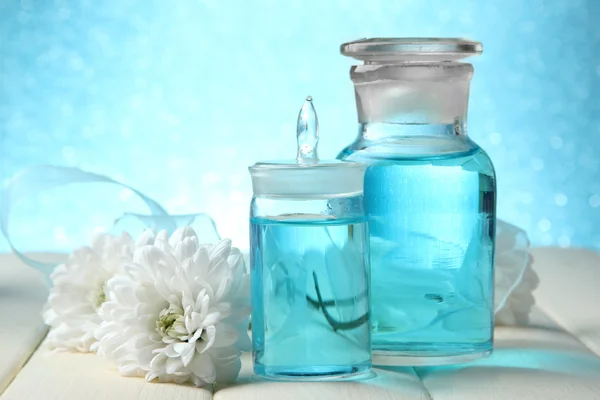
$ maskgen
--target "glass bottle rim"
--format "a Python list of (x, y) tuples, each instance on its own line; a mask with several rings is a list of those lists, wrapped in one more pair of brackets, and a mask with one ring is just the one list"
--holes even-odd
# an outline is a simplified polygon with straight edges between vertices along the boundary
[(367, 38), (344, 43), (340, 47), (341, 54), (370, 63), (421, 61), (457, 61), (471, 56), (480, 55), (483, 50), (483, 45), (479, 42), (461, 38)]
[(364, 169), (365, 167), (363, 164), (349, 161), (331, 160), (318, 160), (318, 162), (312, 163), (302, 163), (295, 160), (262, 160), (248, 167), (250, 172), (270, 170), (302, 170), (306, 171), (325, 168), (329, 169), (334, 168), (341, 168), (346, 169), (351, 168)]
[(364, 175), (367, 165), (362, 163), (334, 160), (321, 160), (315, 163), (301, 163), (290, 161), (265, 161), (259, 162), (248, 168), (252, 179), (253, 191), (254, 196), (262, 196), (299, 198), (349, 197), (363, 194), (363, 187)]

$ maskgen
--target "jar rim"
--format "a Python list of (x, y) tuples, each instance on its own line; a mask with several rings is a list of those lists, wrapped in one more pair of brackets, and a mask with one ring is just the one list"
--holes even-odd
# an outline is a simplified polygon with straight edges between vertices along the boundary
[(301, 164), (289, 162), (259, 162), (248, 168), (252, 179), (253, 192), (255, 196), (289, 197), (302, 198), (345, 197), (363, 194), (363, 187), (364, 175), (367, 165), (361, 163), (333, 160), (310, 164)]
[(420, 61), (440, 62), (445, 61), (457, 61), (472, 56), (481, 54), (483, 50), (481, 42), (460, 38), (366, 38), (341, 44), (340, 50), (342, 54), (368, 63), (386, 63)]
[(318, 170), (325, 168), (330, 169), (334, 168), (336, 169), (340, 168), (345, 169), (352, 168), (365, 169), (364, 165), (360, 163), (350, 161), (332, 160), (319, 160), (314, 163), (305, 162), (305, 163), (298, 162), (297, 160), (263, 160), (256, 163), (248, 167), (248, 168), (251, 173), (256, 171), (283, 170), (299, 170), (308, 171), (317, 169)]

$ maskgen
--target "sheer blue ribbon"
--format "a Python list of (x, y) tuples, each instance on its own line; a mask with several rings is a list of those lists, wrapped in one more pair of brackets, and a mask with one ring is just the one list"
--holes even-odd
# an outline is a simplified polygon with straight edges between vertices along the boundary
[(84, 171), (78, 168), (42, 165), (27, 168), (19, 172), (10, 179), (5, 186), (2, 195), (2, 207), (0, 211), (0, 228), (3, 234), (15, 255), (26, 264), (40, 271), (48, 278), (56, 265), (55, 263), (44, 262), (35, 260), (16, 249), (9, 233), (9, 221), (11, 212), (22, 200), (33, 197), (46, 190), (67, 185), (79, 183), (107, 183), (116, 185), (130, 190), (134, 193), (145, 203), (149, 210), (149, 215), (127, 213), (116, 221), (116, 224), (128, 218), (134, 218), (147, 227), (157, 230), (166, 230), (170, 233), (180, 226), (190, 224), (199, 216), (206, 218), (214, 231), (213, 237), (219, 238), (214, 221), (207, 214), (170, 215), (159, 203), (143, 193), (130, 186), (117, 181), (106, 176)]
[[(207, 224), (209, 229), (196, 229), (200, 240), (204, 242), (212, 242), (220, 239), (215, 223), (207, 214), (171, 215), (156, 201), (132, 187), (102, 175), (84, 171), (79, 168), (41, 165), (24, 169), (12, 177), (5, 186), (2, 195), (2, 206), (0, 210), (0, 229), (15, 255), (26, 264), (42, 272), (50, 284), (49, 277), (56, 264), (35, 260), (16, 249), (9, 234), (9, 219), (12, 211), (22, 200), (34, 197), (45, 190), (77, 183), (110, 183), (131, 190), (145, 203), (151, 213), (147, 215), (142, 214), (126, 213), (115, 221), (115, 228), (124, 228), (136, 223), (138, 228), (148, 227), (157, 230), (167, 230), (170, 234), (178, 227), (192, 224), (200, 218)], [(507, 253), (505, 264), (496, 262), (496, 312), (506, 305), (506, 300), (524, 278), (524, 271), (532, 263), (527, 250), (529, 245), (526, 233), (518, 228), (498, 220), (496, 259), (503, 251)], [(498, 287), (500, 280), (504, 285)], [(498, 279), (499, 271), (502, 279)], [(507, 242), (503, 247), (502, 242)]]

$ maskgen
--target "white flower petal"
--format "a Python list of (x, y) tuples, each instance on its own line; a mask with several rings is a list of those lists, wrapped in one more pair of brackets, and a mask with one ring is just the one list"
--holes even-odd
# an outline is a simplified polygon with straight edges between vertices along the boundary
[(155, 232), (151, 229), (147, 229), (142, 232), (142, 233), (138, 238), (135, 243), (135, 247), (138, 248), (148, 245), (152, 245), (154, 244), (155, 236), (156, 236)]
[(144, 376), (143, 371), (134, 363), (125, 363), (127, 364), (123, 364), (118, 367), (118, 371), (121, 375), (129, 377)]
[(241, 368), (240, 351), (234, 347), (212, 348), (208, 353), (211, 357), (216, 368), (216, 379), (220, 382), (233, 382), (237, 377)]
[(196, 298), (195, 304), (195, 308), (196, 312), (200, 314), (201, 318), (204, 319), (204, 318), (208, 312), (210, 304), (210, 295), (207, 294), (207, 290), (203, 288), (198, 294)]
[(195, 344), (195, 343), (201, 336), (204, 331), (204, 330), (200, 328), (201, 329), (196, 330), (192, 337), (189, 341), (191, 343)]
[(219, 301), (227, 295), (231, 286), (231, 281), (228, 277), (224, 277), (219, 284), (218, 288), (215, 293), (215, 297), (217, 301)]
[(196, 376), (200, 378), (209, 383), (214, 383), (216, 376), (216, 371), (211, 357), (205, 354), (196, 353), (192, 360), (188, 366), (189, 370)]
[(162, 370), (165, 368), (166, 362), (166, 360), (169, 358), (162, 352), (155, 355), (152, 359), (150, 363), (150, 368), (156, 370)]
[(227, 259), (228, 264), (230, 265), (232, 269), (239, 273), (239, 270), (242, 270), (244, 274), (249, 272), (246, 267), (243, 256), (239, 249), (235, 248), (231, 248), (231, 252)]
[(216, 263), (222, 260), (227, 260), (231, 250), (231, 240), (227, 239), (223, 239), (212, 247), (209, 252), (210, 264), (209, 269), (212, 269)]
[(148, 271), (152, 270), (160, 261), (164, 258), (165, 252), (156, 246), (145, 246), (136, 250), (134, 254), (133, 261), (136, 264), (140, 265)]
[(205, 276), (208, 272), (210, 263), (207, 247), (200, 247), (197, 251), (192, 258), (193, 263), (195, 267), (195, 271), (201, 276)]
[(172, 245), (174, 255), (180, 263), (187, 259), (191, 257), (196, 253), (198, 246), (198, 242), (197, 237), (185, 237), (182, 241), (176, 242)]
[(192, 345), (191, 350), (186, 352), (187, 353), (182, 354), (181, 358), (183, 366), (186, 367), (190, 364), (195, 354), (197, 354), (195, 350), (195, 346)]
[(181, 342), (179, 343), (175, 343), (173, 346), (175, 350), (175, 352), (179, 354), (179, 355), (184, 354), (188, 352), (193, 350), (195, 348), (194, 345), (186, 342)]
[(212, 347), (215, 341), (216, 331), (216, 327), (211, 325), (205, 328), (202, 333), (201, 337), (203, 341), (196, 341), (196, 348), (198, 352), (202, 353)]
[(145, 380), (148, 382), (151, 382), (158, 378), (159, 374), (157, 372), (153, 371), (148, 371), (145, 376)]
[(247, 318), (245, 321), (238, 326), (238, 339), (235, 344), (234, 347), (242, 351), (246, 351), (248, 352), (252, 350), (252, 343), (248, 333), (248, 329), (249, 325)]
[(216, 381), (226, 383), (229, 382), (234, 382), (237, 378), (241, 369), (241, 360), (238, 355), (236, 358), (228, 362), (222, 363), (215, 363), (216, 367)]
[[(232, 307), (231, 303), (221, 303), (223, 302), (216, 304), (216, 307), (214, 307), (209, 310), (211, 313), (214, 312), (218, 312), (219, 314), (220, 319), (225, 319), (232, 315)], [(249, 312), (245, 314), (247, 315)]]
[(214, 345), (216, 347), (221, 347), (230, 346), (234, 344), (238, 340), (239, 334), (237, 329), (228, 324), (224, 323), (219, 323), (215, 325), (216, 331)]
[(169, 375), (174, 373), (182, 367), (183, 367), (183, 363), (181, 359), (179, 358), (167, 358), (166, 361), (166, 371)]
[(221, 320), (221, 316), (220, 312), (216, 311), (217, 312), (212, 312), (207, 314), (203, 321), (203, 325), (206, 326), (214, 325), (219, 321)]
[(171, 236), (169, 239), (169, 243), (174, 252), (175, 252), (178, 244), (184, 242), (189, 239), (190, 240), (194, 240), (197, 244), (197, 236), (194, 230), (190, 226), (186, 226), (177, 229)]
[[(180, 352), (176, 351), (174, 347), (176, 344), (180, 344), (178, 343), (171, 343), (173, 344), (169, 344), (163, 351), (163, 352), (166, 356), (171, 358), (180, 356)], [(155, 352), (160, 352), (160, 349), (156, 349), (159, 350)]]
[(168, 233), (164, 230), (162, 230), (157, 234), (155, 239), (154, 246), (155, 246), (162, 251), (167, 253), (171, 251), (171, 247), (169, 243)]

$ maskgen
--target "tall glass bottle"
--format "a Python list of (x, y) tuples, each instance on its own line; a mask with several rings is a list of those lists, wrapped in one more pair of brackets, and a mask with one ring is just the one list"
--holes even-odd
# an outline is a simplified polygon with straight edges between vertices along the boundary
[(360, 132), (355, 141), (340, 152), (338, 158), (368, 164), (364, 184), (364, 200), (369, 223), (372, 277), (372, 336), (374, 363), (396, 365), (433, 365), (468, 361), (491, 353), (493, 345), (493, 265), (495, 226), (496, 182), (494, 168), (487, 154), (466, 135), (466, 122), (469, 86), (473, 71), (472, 65), (458, 60), (482, 52), (481, 43), (457, 39), (365, 39), (341, 45), (342, 54), (364, 61), (364, 65), (352, 66), (350, 75), (355, 87)]

